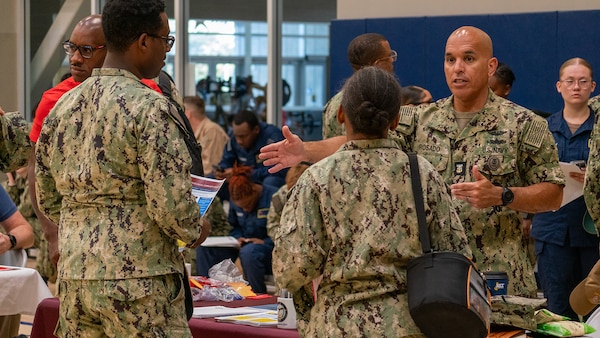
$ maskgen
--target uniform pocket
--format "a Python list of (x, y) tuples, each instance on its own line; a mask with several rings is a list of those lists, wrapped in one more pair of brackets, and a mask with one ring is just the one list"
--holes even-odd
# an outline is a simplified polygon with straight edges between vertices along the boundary
[(144, 278), (142, 279), (135, 279), (113, 280), (104, 282), (104, 287), (102, 292), (104, 296), (120, 301), (129, 302), (137, 300), (152, 294), (152, 279), (148, 278)]

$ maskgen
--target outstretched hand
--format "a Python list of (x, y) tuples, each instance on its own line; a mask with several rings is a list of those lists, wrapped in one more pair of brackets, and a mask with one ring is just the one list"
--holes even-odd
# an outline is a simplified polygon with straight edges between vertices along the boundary
[(268, 169), (269, 173), (275, 173), (281, 170), (295, 165), (303, 161), (305, 154), (303, 141), (296, 135), (291, 132), (288, 126), (282, 126), (282, 132), (285, 139), (281, 141), (264, 146), (260, 150), (259, 158), (265, 160), (263, 163), (266, 166), (274, 166)]
[(480, 173), (477, 166), (473, 166), (472, 177), (476, 180), (473, 182), (468, 182), (452, 184), (451, 187), (451, 192), (454, 197), (465, 201), (473, 206), (473, 207), (481, 209), (497, 205), (498, 199), (501, 194), (497, 190), (498, 187), (494, 186), (487, 178)]

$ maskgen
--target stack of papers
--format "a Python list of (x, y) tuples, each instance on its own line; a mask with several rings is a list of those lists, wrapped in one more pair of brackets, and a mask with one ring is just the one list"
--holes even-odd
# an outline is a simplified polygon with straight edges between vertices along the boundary
[(259, 308), (247, 307), (243, 307), (233, 308), (221, 306), (207, 306), (205, 307), (195, 307), (193, 313), (193, 318), (208, 318), (226, 316), (238, 315), (256, 313), (263, 312), (266, 310)]
[(218, 321), (238, 324), (254, 326), (259, 327), (267, 327), (276, 326), (278, 323), (278, 312), (270, 310), (266, 311), (262, 310), (264, 311), (250, 314), (219, 317), (214, 318)]
[(201, 246), (206, 247), (231, 247), (236, 248), (239, 246), (238, 241), (237, 239), (231, 236), (210, 236), (206, 238), (206, 239), (201, 245)]

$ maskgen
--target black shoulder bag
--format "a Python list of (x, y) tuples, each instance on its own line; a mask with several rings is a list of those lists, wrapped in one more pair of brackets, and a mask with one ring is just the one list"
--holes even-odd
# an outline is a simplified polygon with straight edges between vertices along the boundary
[(408, 301), (410, 315), (422, 332), (429, 338), (483, 338), (487, 336), (489, 331), (491, 314), (490, 297), (486, 281), (476, 268), (473, 262), (460, 253), (447, 251), (441, 252), (434, 252), (431, 248), (429, 232), (425, 216), (424, 203), (417, 157), (415, 153), (408, 153), (413, 191), (419, 228), (419, 236), (423, 252), (422, 256), (412, 259), (407, 266)]

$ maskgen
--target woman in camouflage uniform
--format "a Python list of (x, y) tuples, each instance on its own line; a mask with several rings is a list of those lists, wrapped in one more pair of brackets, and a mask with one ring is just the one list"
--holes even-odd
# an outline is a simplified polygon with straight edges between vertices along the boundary
[[(278, 286), (296, 292), (322, 275), (315, 303), (311, 310), (306, 329), (299, 324), (300, 334), (311, 337), (424, 337), (410, 317), (407, 300), (406, 267), (408, 261), (421, 255), (414, 201), (410, 180), (410, 170), (407, 156), (396, 143), (386, 138), (389, 130), (394, 130), (399, 121), (400, 87), (393, 75), (375, 67), (366, 67), (356, 72), (345, 85), (339, 121), (345, 125), (348, 141), (334, 154), (308, 168), (295, 185), (283, 210), (280, 227), (276, 234), (273, 258), (273, 272)], [(423, 195), (432, 244), (435, 249), (457, 251), (471, 256), (464, 230), (452, 205), (447, 186), (431, 165), (419, 157)]]

